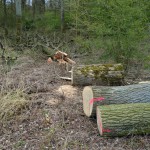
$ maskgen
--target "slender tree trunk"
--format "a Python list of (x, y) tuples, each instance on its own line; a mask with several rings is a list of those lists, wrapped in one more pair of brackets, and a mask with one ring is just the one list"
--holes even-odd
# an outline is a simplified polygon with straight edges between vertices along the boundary
[(22, 15), (21, 1), (20, 0), (16, 0), (15, 2), (16, 6), (16, 41), (17, 43), (21, 41), (21, 36), (22, 28), (22, 24), (21, 20), (22, 18), (21, 19)]
[(35, 14), (38, 14), (39, 15), (44, 13), (45, 11), (45, 0), (32, 0), (33, 13), (33, 17), (35, 17)]
[(3, 2), (2, 1), (4, 0), (0, 0), (0, 8), (2, 11)]
[(53, 4), (52, 0), (49, 0), (49, 9), (53, 9)]
[(64, 28), (64, 21), (65, 23), (64, 16), (64, 0), (61, 0), (61, 32), (63, 32)]
[(15, 1), (11, 0), (11, 12), (14, 13), (14, 2)]
[(3, 15), (4, 19), (3, 18), (4, 22), (4, 27), (5, 31), (5, 35), (6, 37), (8, 33), (7, 26), (7, 13), (6, 4), (6, 0), (3, 0), (4, 8), (4, 17)]
[(41, 10), (43, 14), (45, 11), (45, 0), (41, 0)]
[(78, 15), (79, 11), (78, 13), (79, 9), (78, 11), (79, 5), (79, 0), (77, 0), (76, 3), (76, 17), (75, 21), (76, 27), (76, 37), (78, 34)]
[(35, 16), (36, 6), (35, 2), (37, 1), (33, 0), (32, 1), (32, 11), (33, 19), (35, 19)]
[(4, 26), (6, 26), (7, 16), (6, 4), (6, 0), (3, 0), (4, 8)]
[[(3, 0), (0, 0), (0, 13), (3, 14)], [(3, 24), (1, 23), (0, 23), (1, 26)]]
[(26, 0), (22, 0), (22, 11), (25, 11), (26, 4)]

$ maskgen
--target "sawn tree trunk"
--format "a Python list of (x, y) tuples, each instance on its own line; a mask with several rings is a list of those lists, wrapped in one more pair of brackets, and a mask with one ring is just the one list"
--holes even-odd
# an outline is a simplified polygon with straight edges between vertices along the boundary
[(99, 132), (101, 136), (124, 136), (131, 135), (150, 134), (150, 103), (134, 103), (130, 104), (126, 104), (112, 105), (98, 106), (97, 109), (96, 113), (97, 115), (97, 124)]
[(124, 81), (124, 70), (122, 64), (95, 64), (91, 65), (84, 65), (74, 66), (72, 70), (72, 85), (83, 85), (81, 86), (90, 85), (123, 85)]
[(89, 117), (95, 116), (96, 114), (96, 106), (101, 105), (119, 104), (132, 103), (145, 103), (150, 102), (150, 84), (146, 83), (145, 84), (143, 83), (144, 84), (140, 84), (121, 86), (86, 86), (83, 90), (82, 94), (83, 100), (83, 109), (85, 114)]

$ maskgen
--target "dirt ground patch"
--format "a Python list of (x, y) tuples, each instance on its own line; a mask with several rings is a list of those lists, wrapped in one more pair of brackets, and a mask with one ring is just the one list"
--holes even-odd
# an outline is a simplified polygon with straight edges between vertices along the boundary
[(70, 82), (59, 79), (59, 75), (67, 75), (64, 71), (62, 66), (58, 66), (57, 64), (47, 65), (45, 61), (41, 61), (40, 63), (35, 62), (32, 58), (25, 57), (17, 60), (16, 64), (11, 69), (7, 74), (1, 74), (0, 79), (0, 85), (1, 93), (6, 93), (13, 90), (19, 89), (27, 94), (27, 98), (30, 102), (27, 108), (22, 109), (21, 114), (15, 116), (9, 121), (0, 120), (0, 149), (5, 150), (52, 150), (50, 149), (59, 150), (126, 150), (146, 150), (150, 149), (150, 137), (145, 135), (146, 136), (137, 136), (118, 138), (103, 138), (99, 136), (95, 118), (88, 118), (84, 115), (82, 107), (82, 93), (83, 87), (75, 87), (71, 86)]

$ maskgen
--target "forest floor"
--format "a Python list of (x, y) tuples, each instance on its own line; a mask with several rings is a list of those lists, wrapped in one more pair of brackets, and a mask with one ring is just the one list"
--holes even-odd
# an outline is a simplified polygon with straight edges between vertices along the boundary
[[(17, 106), (11, 107), (10, 111), (14, 111), (12, 117), (8, 112), (4, 112), (1, 120), (0, 121), (0, 150), (70, 150), (150, 150), (150, 137), (145, 135), (146, 136), (134, 136), (118, 138), (104, 138), (99, 135), (95, 118), (89, 118), (84, 115), (82, 105), (82, 93), (83, 87), (72, 86), (70, 82), (59, 79), (59, 75), (65, 75), (65, 73), (62, 66), (60, 66), (55, 63), (48, 65), (45, 60), (36, 61), (30, 57), (25, 56), (18, 59), (15, 64), (7, 74), (0, 72), (0, 76), (1, 100), (14, 90), (17, 93), (24, 93), (19, 95), (25, 99), (27, 103), (25, 107), (21, 107), (17, 110)], [(3, 110), (0, 103), (0, 111)], [(5, 108), (9, 107), (9, 105), (4, 107)]]

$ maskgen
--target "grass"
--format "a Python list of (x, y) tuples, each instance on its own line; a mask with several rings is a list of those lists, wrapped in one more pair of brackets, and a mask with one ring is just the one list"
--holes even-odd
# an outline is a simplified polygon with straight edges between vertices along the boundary
[(21, 113), (22, 109), (26, 108), (27, 104), (29, 104), (29, 102), (26, 97), (24, 93), (20, 90), (15, 90), (17, 91), (13, 91), (6, 93), (8, 94), (1, 94), (0, 97), (0, 119), (5, 121), (8, 120), (9, 120), (16, 115), (19, 115)]

